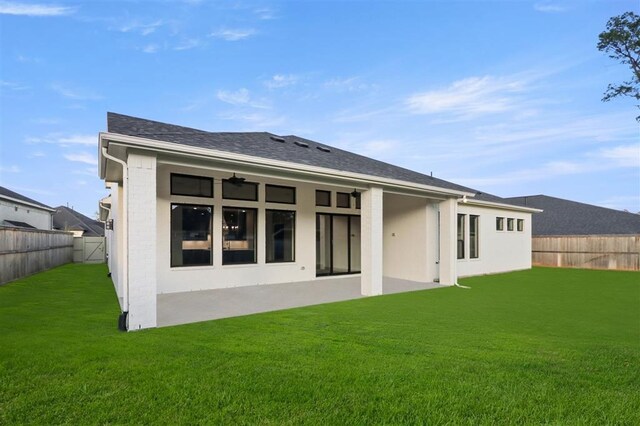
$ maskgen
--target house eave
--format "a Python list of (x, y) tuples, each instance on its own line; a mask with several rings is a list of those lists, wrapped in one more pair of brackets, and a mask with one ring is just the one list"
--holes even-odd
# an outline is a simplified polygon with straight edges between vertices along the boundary
[[(368, 185), (379, 186), (416, 191), (443, 196), (460, 198), (465, 196), (472, 197), (474, 193), (420, 184), (370, 175), (343, 171), (338, 170), (252, 156), (205, 148), (201, 148), (133, 136), (105, 132), (100, 134), (100, 147), (114, 145), (134, 148), (149, 151), (187, 157), (214, 160), (234, 165), (247, 165), (266, 170), (277, 169), (312, 176), (330, 178), (350, 184), (357, 182)], [(99, 174), (101, 179), (105, 179), (107, 159), (103, 156), (100, 148)]]
[(6, 200), (19, 204), (31, 207), (45, 211), (51, 212), (55, 212), (55, 209), (50, 208), (39, 205), (22, 200), (7, 196), (3, 195), (0, 198)]
[(540, 213), (544, 210), (534, 208), (514, 205), (510, 204), (502, 203), (491, 202), (482, 200), (474, 199), (467, 199), (466, 202), (460, 200), (460, 203), (484, 207), (491, 207), (503, 209), (505, 210), (516, 211), (531, 213)]

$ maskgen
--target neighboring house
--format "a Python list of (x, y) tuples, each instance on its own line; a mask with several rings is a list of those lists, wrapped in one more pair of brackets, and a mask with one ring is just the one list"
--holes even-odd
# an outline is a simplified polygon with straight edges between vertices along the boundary
[(533, 244), (532, 249), (533, 265), (603, 269), (640, 270), (640, 214), (633, 213), (606, 208), (544, 195), (505, 198), (507, 202), (517, 205), (543, 209), (542, 213), (534, 215), (532, 226)]
[(55, 210), (42, 203), (0, 186), (0, 226), (31, 229), (52, 230), (52, 214)]
[(73, 232), (75, 237), (102, 237), (105, 235), (104, 230), (104, 224), (96, 220), (94, 220), (68, 207), (62, 206), (57, 206), (53, 215), (53, 229)]
[(111, 198), (101, 200), (100, 210), (108, 225), (109, 268), (130, 330), (157, 326), (157, 295), (241, 286), (324, 280), (340, 275), (352, 274), (360, 278), (362, 295), (382, 294), (383, 276), (424, 283), (438, 281), (444, 285), (455, 285), (458, 277), (531, 268), (531, 216), (537, 209), (507, 204), (506, 200), (446, 181), (295, 136), (277, 136), (266, 132), (244, 133), (214, 133), (122, 115), (108, 113), (108, 131), (99, 136), (99, 174), (111, 190)]

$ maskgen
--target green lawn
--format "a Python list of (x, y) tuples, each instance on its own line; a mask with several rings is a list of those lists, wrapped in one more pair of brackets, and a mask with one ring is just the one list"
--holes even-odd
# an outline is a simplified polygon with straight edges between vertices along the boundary
[(640, 273), (535, 268), (535, 270), (461, 280), (473, 289), (446, 288), (365, 299), (133, 333), (117, 332), (118, 305), (104, 266), (68, 265), (0, 287), (0, 424), (175, 423), (355, 424), (466, 423), (640, 424)]

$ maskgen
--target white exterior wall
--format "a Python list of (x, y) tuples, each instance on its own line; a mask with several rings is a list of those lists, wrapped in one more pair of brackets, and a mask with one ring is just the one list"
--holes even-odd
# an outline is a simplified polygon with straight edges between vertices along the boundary
[(422, 282), (433, 282), (435, 260), (433, 247), (429, 242), (436, 238), (433, 228), (429, 229), (429, 220), (433, 220), (432, 216), (427, 214), (430, 206), (425, 198), (419, 197), (404, 196), (395, 194), (384, 194), (384, 276)]
[(130, 152), (127, 159), (128, 171), (128, 180), (126, 184), (125, 195), (127, 199), (128, 213), (127, 217), (128, 243), (127, 254), (128, 276), (127, 280), (129, 301), (128, 312), (128, 330), (134, 330), (156, 326), (156, 302), (157, 296), (156, 265), (157, 238), (156, 215), (156, 157)]
[(442, 285), (454, 285), (457, 281), (458, 273), (457, 268), (456, 257), (457, 203), (456, 199), (451, 198), (439, 203), (439, 280)]
[[(158, 166), (157, 183), (157, 225), (156, 229), (157, 241), (156, 262), (157, 268), (157, 294), (256, 285), (316, 280), (316, 213), (328, 213), (361, 215), (352, 199), (351, 208), (315, 207), (315, 190), (332, 190), (332, 206), (336, 206), (336, 191), (350, 193), (354, 188), (305, 183), (238, 173), (249, 182), (258, 182), (258, 202), (223, 200), (221, 181), (230, 177), (231, 173), (205, 169), (196, 169), (162, 164)], [(205, 266), (171, 267), (170, 248), (170, 203), (191, 204), (213, 206), (212, 248), (213, 254), (213, 265)], [(222, 206), (230, 207), (258, 208), (257, 264), (231, 265), (222, 265)], [(265, 209), (296, 211), (295, 245), (295, 262), (285, 263), (265, 263)], [(214, 198), (209, 198), (170, 195), (170, 173), (187, 174), (214, 178)], [(296, 204), (265, 203), (265, 184), (289, 186), (296, 188)]]
[(108, 266), (115, 289), (122, 309), (126, 308), (122, 306), (123, 298), (123, 290), (124, 272), (123, 268), (124, 242), (124, 236), (123, 187), (117, 183), (111, 183), (109, 187), (111, 195), (111, 207), (108, 220), (113, 220), (113, 230), (105, 230), (108, 243)]
[(10, 220), (24, 222), (37, 228), (37, 229), (48, 230), (52, 230), (52, 212), (35, 207), (4, 199), (0, 199), (0, 226), (4, 220)]
[[(531, 213), (513, 211), (488, 207), (483, 207), (460, 203), (458, 207), (458, 213), (466, 215), (465, 255), (466, 257), (457, 261), (458, 276), (469, 276), (527, 269), (531, 268)], [(469, 215), (479, 215), (479, 257), (475, 259), (469, 259)], [(496, 217), (504, 217), (504, 231), (496, 231)], [(507, 218), (514, 218), (514, 231), (507, 231)], [(517, 231), (517, 219), (524, 219), (524, 231)]]
[(362, 208), (361, 227), (362, 272), (361, 287), (361, 293), (366, 296), (382, 295), (383, 289), (383, 192), (382, 188), (378, 188), (374, 187), (361, 193), (361, 204)]

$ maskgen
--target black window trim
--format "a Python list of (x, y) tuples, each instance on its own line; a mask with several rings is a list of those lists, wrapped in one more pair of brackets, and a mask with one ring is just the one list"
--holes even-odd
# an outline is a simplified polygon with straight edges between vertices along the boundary
[(254, 261), (248, 262), (242, 262), (224, 263), (224, 251), (225, 253), (224, 245), (225, 241), (224, 236), (224, 230), (222, 230), (221, 247), (220, 245), (222, 256), (222, 261), (221, 263), (223, 267), (242, 265), (255, 265), (259, 264), (258, 239), (258, 232), (259, 228), (258, 224), (259, 218), (259, 209), (256, 207), (249, 207), (235, 206), (223, 205), (221, 208), (221, 217), (224, 221), (224, 210), (227, 209), (246, 210), (250, 210), (255, 211), (255, 237), (256, 241), (254, 245)]
[(236, 198), (226, 197), (224, 195), (224, 182), (229, 182), (232, 186), (233, 184), (234, 183), (230, 183), (228, 179), (223, 179), (222, 182), (222, 200), (247, 201), (245, 202), (258, 202), (259, 200), (259, 187), (260, 183), (256, 182), (249, 182), (245, 181), (240, 185), (253, 185), (255, 188), (255, 199)]
[[(295, 263), (296, 261), (296, 253), (297, 243), (296, 239), (297, 219), (297, 213), (295, 210), (277, 209), (265, 208), (265, 234), (264, 238), (265, 242), (264, 241), (265, 247), (265, 264), (272, 264)], [(293, 213), (294, 217), (293, 240), (294, 244), (293, 255), (293, 259), (284, 261), (270, 261), (266, 259), (267, 247), (267, 240), (266, 236), (267, 228), (266, 230), (267, 214), (270, 211), (277, 211), (282, 212)]]
[(170, 202), (170, 216), (173, 206), (179, 206), (202, 207), (207, 207), (211, 209), (211, 216), (210, 220), (211, 232), (211, 249), (210, 260), (209, 264), (189, 265), (173, 265), (172, 251), (173, 243), (173, 233), (171, 227), (171, 215), (170, 218), (170, 224), (169, 228), (170, 238), (170, 254), (169, 252), (170, 257), (169, 261), (170, 268), (187, 268), (208, 267), (213, 266), (214, 254), (214, 245), (213, 241), (214, 225), (214, 205), (210, 205), (189, 203), (178, 203)]
[[(205, 198), (210, 199), (214, 198), (214, 177), (192, 175), (181, 173), (170, 173), (170, 195), (183, 196), (188, 197)], [(199, 195), (188, 194), (178, 193), (173, 191), (173, 176), (193, 178), (207, 180), (211, 183), (211, 196)]]
[[(336, 208), (344, 208), (351, 209), (351, 198), (352, 198), (350, 193), (340, 192), (336, 192)], [(339, 205), (339, 200), (338, 196), (340, 195), (346, 195), (348, 198), (348, 206), (343, 206)]]
[[(296, 205), (297, 203), (297, 188), (293, 186), (289, 186), (273, 184), (265, 184), (265, 202), (269, 203), (273, 203), (291, 205)], [(291, 189), (293, 190), (293, 201), (292, 203), (279, 201), (269, 201), (267, 198), (267, 187), (273, 187)]]
[[(328, 190), (320, 190), (316, 189), (315, 194), (316, 192), (315, 206), (318, 207), (332, 207), (331, 197), (332, 193), (332, 191)], [(317, 193), (319, 192), (326, 193), (330, 196), (328, 197), (329, 203), (325, 205), (323, 204), (318, 204), (317, 201)]]

